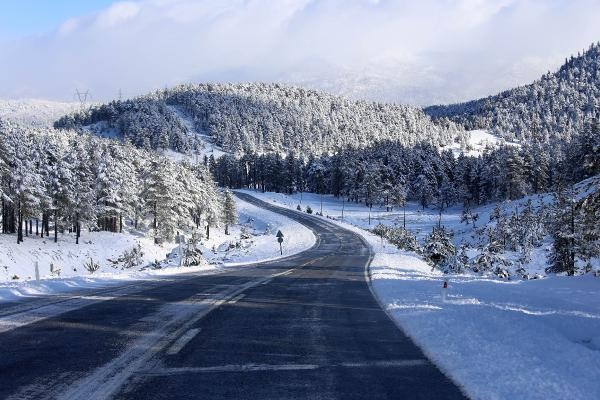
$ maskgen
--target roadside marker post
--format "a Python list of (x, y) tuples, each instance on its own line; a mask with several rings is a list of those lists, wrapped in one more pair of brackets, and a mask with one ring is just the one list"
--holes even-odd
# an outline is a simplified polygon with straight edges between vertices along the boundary
[(35, 261), (34, 263), (35, 271), (36, 285), (38, 285), (39, 287), (40, 282), (39, 265), (38, 261)]
[(186, 241), (185, 239), (185, 235), (180, 235), (178, 231), (176, 237), (176, 243), (178, 243), (178, 251), (179, 259), (178, 266), (181, 267), (182, 265), (183, 258), (184, 256), (183, 245)]
[(283, 254), (282, 249), (283, 237), (284, 237), (283, 233), (279, 230), (276, 235), (278, 243), (279, 243), (280, 247), (280, 252), (281, 256)]
[(442, 290), (442, 302), (446, 302), (448, 286), (448, 281), (446, 278), (443, 283)]

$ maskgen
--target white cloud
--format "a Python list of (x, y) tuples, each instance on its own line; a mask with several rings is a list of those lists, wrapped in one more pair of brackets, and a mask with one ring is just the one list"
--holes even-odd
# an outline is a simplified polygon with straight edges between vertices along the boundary
[(0, 79), (0, 97), (23, 96), (69, 98), (76, 87), (87, 88), (99, 99), (114, 98), (120, 89), (131, 95), (189, 80), (275, 80), (296, 82), (356, 96), (423, 103), (459, 100), (489, 94), (515, 85), (529, 82), (548, 70), (556, 68), (566, 56), (600, 39), (600, 26), (594, 17), (600, 13), (600, 2), (592, 0), (312, 0), (146, 0), (119, 2), (96, 14), (68, 20), (53, 33), (0, 45), (0, 61), (4, 67)]
[(96, 19), (99, 26), (105, 29), (110, 28), (117, 24), (123, 23), (137, 16), (143, 7), (140, 3), (130, 2), (119, 2), (112, 5), (107, 9), (99, 13)]

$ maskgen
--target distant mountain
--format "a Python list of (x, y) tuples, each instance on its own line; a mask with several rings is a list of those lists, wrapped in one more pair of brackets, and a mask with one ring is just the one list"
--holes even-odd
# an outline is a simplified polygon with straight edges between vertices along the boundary
[(425, 108), (425, 112), (434, 119), (447, 118), (469, 129), (487, 129), (508, 140), (531, 141), (529, 140), (547, 141), (553, 139), (570, 139), (575, 135), (586, 131), (595, 113), (600, 112), (600, 43), (593, 45), (584, 53), (566, 60), (563, 66), (555, 73), (547, 73), (540, 79), (531, 84), (503, 92), (497, 95), (464, 103), (442, 106), (433, 106)]
[(39, 128), (46, 128), (51, 127), (55, 120), (68, 113), (71, 113), (79, 109), (79, 103), (56, 102), (43, 100), (0, 100), (0, 119), (12, 122), (23, 126)]
[(189, 148), (189, 131), (185, 126), (183, 118), (191, 121), (195, 130), (225, 150), (233, 153), (250, 152), (292, 151), (319, 154), (347, 146), (364, 147), (382, 140), (393, 140), (407, 146), (423, 142), (438, 146), (450, 144), (457, 137), (457, 128), (453, 123), (435, 123), (420, 109), (416, 107), (350, 100), (322, 92), (275, 84), (247, 84), (212, 84), (184, 85), (161, 91), (136, 99), (96, 106), (83, 113), (77, 113), (61, 118), (54, 126), (61, 128), (75, 128), (99, 124), (108, 130), (115, 130), (122, 138), (127, 138), (137, 145), (145, 144), (155, 148), (169, 147), (181, 151)]

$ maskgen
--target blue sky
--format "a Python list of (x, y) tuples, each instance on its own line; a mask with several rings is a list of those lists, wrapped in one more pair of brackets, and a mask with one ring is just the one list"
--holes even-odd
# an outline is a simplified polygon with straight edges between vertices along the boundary
[(0, 0), (0, 35), (5, 38), (24, 36), (35, 34), (41, 34), (54, 29), (68, 19), (74, 17), (95, 12), (104, 8), (115, 2), (115, 0)]
[(272, 81), (304, 86), (358, 98), (424, 105), (470, 100), (531, 82), (548, 71), (556, 70), (566, 57), (588, 48), (591, 43), (600, 40), (600, 0), (120, 0), (0, 0), (0, 98), (39, 98), (71, 100), (76, 89), (89, 90), (95, 100), (111, 100), (121, 91), (127, 97), (178, 84), (191, 82)]

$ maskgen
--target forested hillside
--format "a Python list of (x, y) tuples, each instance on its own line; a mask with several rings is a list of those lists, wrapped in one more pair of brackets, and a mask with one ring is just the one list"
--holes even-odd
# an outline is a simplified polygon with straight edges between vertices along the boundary
[(80, 129), (85, 126), (89, 127), (91, 132), (104, 136), (116, 136), (125, 141), (147, 150), (154, 149), (171, 149), (184, 153), (189, 151), (193, 148), (194, 142), (185, 126), (174, 111), (165, 105), (163, 101), (158, 101), (147, 98), (141, 98), (133, 100), (114, 101), (107, 104), (92, 106), (87, 110), (63, 116), (54, 124), (54, 128), (65, 129)]
[(393, 140), (405, 146), (411, 146), (423, 142), (436, 146), (450, 144), (457, 135), (457, 128), (452, 124), (442, 121), (435, 123), (419, 109), (412, 107), (350, 100), (320, 92), (273, 84), (202, 84), (198, 85), (184, 85), (154, 93), (137, 99), (96, 106), (85, 112), (63, 117), (55, 125), (60, 128), (71, 128), (104, 122), (108, 128), (115, 128), (121, 136), (140, 146), (145, 145), (154, 148), (170, 148), (180, 151), (187, 151), (190, 147), (186, 130), (177, 116), (176, 109), (192, 121), (196, 131), (211, 138), (213, 142), (232, 153), (281, 151), (292, 150), (306, 154), (320, 154), (347, 146), (364, 147), (382, 140)]
[(600, 111), (600, 44), (594, 44), (584, 53), (566, 60), (563, 66), (555, 73), (547, 73), (539, 80), (531, 84), (506, 91), (497, 95), (460, 104), (428, 107), (424, 111), (434, 119), (447, 118), (469, 129), (486, 128), (508, 140), (532, 141), (530, 140), (546, 141), (553, 139), (569, 139), (574, 135), (583, 131), (594, 115)]
[(0, 196), (2, 200), (2, 233), (17, 233), (17, 242), (23, 241), (24, 236), (38, 233), (46, 235), (66, 230), (76, 232), (78, 239), (83, 229), (120, 232), (124, 227), (152, 235), (157, 242), (173, 239), (177, 229), (198, 225), (201, 219), (214, 226), (222, 216), (221, 197), (207, 170), (202, 166), (174, 162), (155, 153), (136, 148), (129, 144), (66, 131), (34, 130), (0, 121)]

